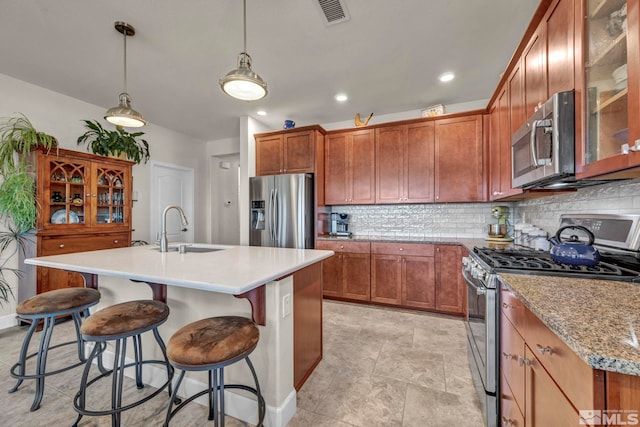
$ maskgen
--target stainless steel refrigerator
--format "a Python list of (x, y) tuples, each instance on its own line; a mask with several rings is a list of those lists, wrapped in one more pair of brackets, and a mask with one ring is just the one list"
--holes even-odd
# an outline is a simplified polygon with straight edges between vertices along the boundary
[(283, 175), (262, 176), (250, 178), (250, 246), (278, 247), (309, 249), (314, 247), (314, 195), (313, 174), (287, 174)]

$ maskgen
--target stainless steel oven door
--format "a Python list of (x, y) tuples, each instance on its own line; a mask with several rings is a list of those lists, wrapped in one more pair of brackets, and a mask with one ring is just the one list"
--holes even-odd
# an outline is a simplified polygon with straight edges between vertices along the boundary
[(465, 323), (469, 346), (477, 370), (480, 375), (486, 393), (496, 393), (497, 364), (496, 355), (497, 350), (496, 345), (496, 290), (486, 287), (478, 280), (470, 276), (467, 271), (463, 271), (463, 275), (467, 284), (468, 315)]

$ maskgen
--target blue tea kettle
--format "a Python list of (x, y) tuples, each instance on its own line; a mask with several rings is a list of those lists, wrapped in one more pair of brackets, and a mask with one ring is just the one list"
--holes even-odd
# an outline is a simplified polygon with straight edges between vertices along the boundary
[[(598, 264), (600, 257), (598, 250), (593, 245), (595, 239), (593, 233), (585, 227), (577, 225), (568, 225), (558, 229), (555, 235), (549, 239), (553, 246), (550, 251), (551, 258), (558, 263), (574, 265), (591, 266)], [(563, 231), (568, 229), (580, 230), (586, 234), (590, 240), (586, 244), (580, 241), (577, 235), (571, 235), (568, 240), (563, 241), (561, 235)]]

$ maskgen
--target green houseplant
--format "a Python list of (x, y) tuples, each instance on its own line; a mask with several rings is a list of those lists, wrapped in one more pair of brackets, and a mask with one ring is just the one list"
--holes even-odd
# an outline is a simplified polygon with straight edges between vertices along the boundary
[(146, 140), (142, 139), (136, 139), (145, 134), (141, 132), (130, 133), (120, 126), (116, 126), (116, 130), (107, 130), (97, 121), (84, 120), (85, 125), (88, 129), (84, 134), (78, 137), (77, 144), (88, 144), (87, 149), (98, 155), (109, 156), (109, 155), (117, 157), (123, 155), (139, 164), (142, 161), (146, 162), (150, 159), (149, 146)]
[[(50, 135), (36, 130), (26, 116), (20, 114), (20, 116), (0, 118), (0, 187), (0, 217), (3, 221), (8, 231), (0, 231), (0, 258), (5, 259), (0, 265), (0, 303), (7, 302), (9, 297), (12, 293), (8, 279), (4, 273), (10, 272), (19, 277), (19, 270), (7, 267), (7, 263), (20, 249), (24, 250), (27, 233), (35, 227), (37, 215), (37, 204), (34, 174), (27, 160), (31, 151), (39, 147), (49, 150), (57, 145), (57, 140)], [(13, 250), (8, 256), (4, 253), (9, 250)]]

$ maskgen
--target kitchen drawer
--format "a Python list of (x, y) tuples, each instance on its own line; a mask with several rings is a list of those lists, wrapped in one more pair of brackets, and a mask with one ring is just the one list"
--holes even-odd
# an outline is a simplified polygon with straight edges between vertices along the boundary
[(39, 256), (53, 255), (107, 249), (130, 246), (129, 233), (116, 233), (105, 235), (95, 235), (71, 237), (66, 237), (42, 238), (42, 241)]
[(524, 335), (524, 330), (526, 325), (525, 316), (525, 310), (527, 310), (523, 303), (507, 288), (501, 284), (500, 300), (501, 310), (510, 321), (518, 332), (522, 335)]
[(370, 242), (337, 241), (317, 240), (316, 243), (315, 249), (324, 250), (331, 250), (337, 253), (339, 252), (358, 253), (370, 253), (370, 249), (371, 245)]
[(508, 384), (505, 380), (504, 376), (501, 376), (500, 400), (501, 408), (501, 413), (500, 420), (502, 426), (519, 427), (525, 427), (524, 417), (514, 398), (513, 394)]
[(500, 367), (503, 378), (509, 385), (512, 397), (518, 405), (520, 409), (524, 410), (525, 398), (525, 372), (523, 360), (525, 356), (525, 344), (524, 340), (502, 312), (500, 328), (501, 342), (500, 356)]
[(398, 243), (371, 243), (371, 252), (374, 254), (397, 255), (416, 256), (435, 256), (435, 245), (429, 244)]
[(540, 363), (566, 395), (575, 408), (595, 408), (596, 388), (600, 391), (604, 383), (604, 372), (592, 369), (553, 332), (538, 319), (528, 308), (525, 312), (525, 320), (527, 324), (524, 337), (527, 344)]

